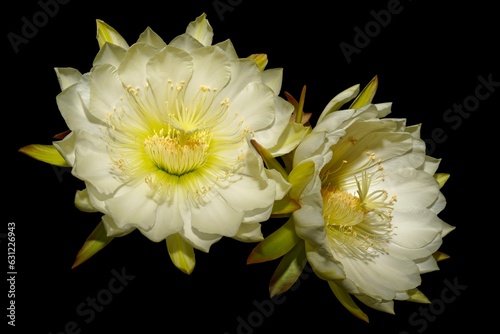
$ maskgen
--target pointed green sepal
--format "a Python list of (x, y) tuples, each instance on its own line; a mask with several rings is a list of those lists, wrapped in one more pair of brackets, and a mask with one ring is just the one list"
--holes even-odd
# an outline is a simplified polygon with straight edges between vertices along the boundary
[(298, 102), (291, 94), (287, 93), (289, 92), (284, 92), (285, 95), (288, 101), (289, 102), (294, 106), (294, 110), (292, 114), (292, 120), (299, 124), (305, 124), (309, 119), (311, 115), (309, 112), (307, 115), (307, 120), (303, 120), (304, 113), (303, 109), (305, 101), (306, 85), (304, 85), (302, 89), (300, 97)]
[(439, 188), (442, 188), (444, 185), (448, 180), (450, 176), (450, 174), (444, 173), (436, 173), (435, 172), (434, 177), (438, 183), (439, 184)]
[(295, 231), (293, 219), (291, 217), (287, 222), (264, 239), (253, 249), (247, 260), (247, 264), (254, 264), (273, 260), (285, 255), (287, 253), (297, 244), (300, 239)]
[(270, 152), (256, 141), (252, 139), (251, 142), (252, 144), (256, 149), (262, 158), (265, 164), (268, 169), (274, 169), (278, 171), (283, 177), (286, 180), (288, 180), (288, 174), (284, 168), (273, 156)]
[(306, 187), (311, 181), (311, 180), (315, 175), (315, 169), (316, 167), (314, 162), (309, 160), (301, 163), (296, 166), (292, 170), (289, 175), (288, 181), (292, 184), (289, 194), (291, 198), (299, 199), (302, 193)]
[(191, 274), (195, 266), (195, 252), (193, 247), (189, 244), (177, 233), (171, 235), (166, 238), (166, 243), (168, 252), (171, 259), (174, 265), (185, 274)]
[(432, 303), (430, 301), (420, 290), (416, 289), (411, 289), (413, 290), (408, 291), (409, 297), (410, 298), (406, 300), (408, 301), (418, 303), (428, 304)]
[(451, 257), (443, 252), (437, 251), (433, 253), (433, 256), (437, 262), (442, 261), (447, 259)]
[(256, 63), (260, 71), (264, 71), (268, 63), (268, 59), (267, 54), (253, 54), (248, 57), (249, 59), (253, 59)]
[(295, 284), (299, 278), (307, 262), (305, 250), (305, 242), (302, 240), (293, 247), (291, 251), (284, 255), (271, 279), (269, 289), (271, 298), (277, 295), (285, 292)]
[(332, 281), (327, 281), (330, 287), (336, 297), (345, 308), (358, 318), (368, 323), (369, 323), (369, 318), (356, 304), (349, 293)]
[(114, 237), (108, 237), (102, 220), (96, 227), (86, 240), (84, 244), (78, 253), (75, 261), (72, 266), (72, 270), (81, 264), (86, 261), (102, 249), (112, 241)]
[(23, 153), (37, 160), (53, 165), (63, 167), (71, 167), (58, 151), (55, 146), (52, 145), (34, 144), (31, 145), (25, 146), (19, 149), (19, 152)]
[(97, 30), (97, 38), (100, 50), (104, 45), (106, 43), (110, 43), (121, 47), (126, 49), (130, 48), (128, 44), (122, 36), (112, 27), (100, 19), (96, 20)]
[(355, 99), (352, 103), (350, 107), (350, 109), (355, 109), (360, 108), (367, 105), (371, 103), (378, 87), (378, 76), (375, 76), (367, 85)]
[(274, 218), (285, 217), (289, 215), (295, 211), (301, 208), (300, 204), (298, 202), (291, 198), (287, 195), (283, 199), (275, 201), (273, 206), (272, 215)]

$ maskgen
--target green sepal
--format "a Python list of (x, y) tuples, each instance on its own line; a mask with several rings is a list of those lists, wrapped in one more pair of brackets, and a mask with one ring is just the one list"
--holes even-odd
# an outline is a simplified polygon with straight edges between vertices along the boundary
[(287, 253), (297, 244), (300, 239), (295, 231), (293, 219), (291, 217), (287, 222), (277, 229), (258, 244), (252, 251), (247, 259), (247, 264), (254, 264), (273, 260), (283, 256)]
[(440, 190), (445, 184), (448, 180), (450, 176), (450, 174), (446, 173), (436, 173), (435, 172), (434, 177), (438, 183), (439, 185)]
[(307, 262), (305, 250), (305, 242), (301, 240), (286, 254), (285, 254), (281, 260), (270, 281), (269, 290), (271, 298), (277, 295), (285, 292), (295, 284), (299, 278)]
[(352, 103), (349, 109), (355, 109), (360, 108), (367, 105), (371, 103), (376, 92), (378, 87), (378, 78), (376, 75), (363, 89), (361, 92), (355, 99)]
[(368, 323), (369, 319), (368, 317), (356, 304), (349, 293), (339, 286), (333, 281), (327, 281), (330, 287), (336, 297), (343, 306), (356, 317)]
[(72, 270), (81, 264), (86, 261), (102, 249), (111, 242), (114, 238), (107, 235), (103, 222), (101, 221), (96, 227), (86, 240), (84, 244), (78, 253), (76, 257), (75, 261), (72, 266)]
[(439, 251), (435, 251), (432, 255), (433, 255), (434, 259), (439, 262), (440, 261), (446, 260), (446, 259), (450, 258), (450, 256), (444, 253)]
[(429, 299), (419, 290), (415, 288), (407, 292), (409, 295), (409, 299), (406, 300), (408, 301), (418, 303), (429, 304), (431, 303)]
[(166, 241), (167, 249), (170, 257), (174, 265), (185, 274), (191, 274), (195, 266), (195, 252), (193, 247), (189, 244), (177, 233), (167, 236)]
[(265, 164), (268, 169), (274, 169), (278, 171), (282, 176), (285, 180), (288, 180), (288, 174), (282, 165), (274, 158), (270, 152), (256, 141), (252, 139), (251, 142), (252, 144), (256, 149), (262, 158)]
[(286, 195), (283, 199), (277, 200), (274, 203), (272, 211), (272, 217), (275, 218), (287, 217), (288, 216), (295, 211), (301, 208), (300, 204), (295, 200)]
[(51, 145), (36, 144), (32, 144), (23, 147), (19, 149), (19, 152), (23, 153), (37, 160), (53, 165), (61, 167), (72, 167), (68, 163), (58, 151), (55, 146)]

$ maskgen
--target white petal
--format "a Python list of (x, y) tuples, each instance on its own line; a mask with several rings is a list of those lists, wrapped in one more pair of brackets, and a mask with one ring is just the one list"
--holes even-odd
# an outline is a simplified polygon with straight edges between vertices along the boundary
[(58, 141), (54, 141), (53, 144), (61, 154), (66, 161), (72, 166), (74, 165), (75, 153), (75, 139), (74, 132), (70, 132), (64, 139)]
[(74, 131), (75, 140), (78, 144), (75, 150), (75, 159), (72, 172), (77, 177), (93, 184), (100, 193), (107, 194), (115, 192), (123, 183), (112, 171), (111, 166), (111, 160), (107, 148), (105, 140), (87, 132), (79, 130)]
[[(155, 226), (158, 204), (152, 197), (153, 192), (149, 186), (144, 182), (140, 182), (137, 187), (128, 189), (129, 191), (119, 196), (115, 196), (106, 201), (106, 205), (110, 214), (113, 218), (117, 226), (123, 228), (123, 227), (134, 226), (144, 231), (149, 230), (154, 224)], [(156, 241), (164, 240), (163, 239), (155, 240)]]
[(185, 239), (189, 243), (195, 248), (204, 252), (208, 253), (211, 246), (222, 238), (220, 235), (209, 234), (201, 232), (192, 227), (190, 223), (184, 223), (183, 229), (180, 233)]
[[(237, 113), (244, 121), (248, 125), (250, 130), (256, 132), (256, 137), (255, 139), (265, 147), (267, 147), (268, 139), (258, 137), (258, 130), (261, 130), (267, 127), (274, 121), (275, 113), (274, 96), (270, 88), (262, 83), (252, 82), (239, 92), (241, 93), (230, 103), (229, 111), (233, 113)], [(274, 133), (266, 130), (264, 134), (273, 135), (277, 139), (278, 133)], [(285, 122), (283, 126), (287, 126)]]
[(219, 195), (214, 195), (210, 193), (205, 195), (205, 199), (208, 203), (193, 209), (192, 214), (192, 226), (201, 232), (210, 234), (214, 234), (231, 237), (235, 235), (239, 229), (244, 214), (235, 210)]
[(143, 43), (153, 47), (157, 49), (161, 49), (167, 45), (160, 36), (155, 33), (149, 26), (139, 37), (137, 41), (137, 43)]
[(267, 184), (265, 180), (260, 180), (254, 177), (250, 177), (245, 175), (242, 175), (241, 179), (232, 184), (226, 188), (217, 188), (217, 192), (221, 195), (225, 202), (231, 206), (235, 210), (240, 212), (260, 208), (267, 208), (273, 205), (275, 198), (275, 189), (269, 184)]
[(397, 196), (397, 200), (395, 204), (395, 208), (403, 210), (407, 208), (426, 208), (431, 205), (437, 198), (439, 194), (439, 188), (434, 178), (430, 175), (424, 172), (416, 170), (412, 168), (401, 168), (395, 171), (393, 171), (384, 169), (384, 182), (374, 186), (374, 189), (379, 188), (383, 188), (388, 191), (388, 194)]
[(312, 132), (304, 138), (304, 139), (297, 147), (294, 153), (293, 162), (294, 167), (299, 164), (299, 163), (316, 155), (326, 156), (327, 152), (330, 153), (330, 147), (333, 142), (344, 134), (343, 130), (339, 130), (329, 136), (326, 132)]
[(231, 76), (230, 81), (218, 97), (217, 103), (221, 103), (222, 99), (228, 98), (230, 102), (236, 98), (239, 94), (249, 83), (254, 81), (261, 82), (262, 80), (262, 72), (258, 68), (256, 64), (253, 60), (245, 59), (239, 59), (230, 62), (231, 72)]
[(224, 41), (216, 44), (214, 45), (222, 49), (227, 55), (230, 61), (231, 60), (236, 60), (239, 58), (237, 54), (233, 44), (232, 44), (231, 40), (228, 39)]
[(98, 132), (98, 125), (102, 125), (103, 123), (89, 113), (86, 105), (82, 99), (80, 91), (84, 89), (89, 89), (88, 86), (84, 87), (86, 83), (82, 81), (80, 84), (74, 84), (57, 95), (56, 100), (59, 110), (70, 130), (85, 129), (88, 131)]
[(159, 205), (157, 209), (153, 208), (155, 217), (155, 224), (149, 229), (141, 229), (141, 233), (151, 240), (157, 242), (161, 241), (165, 239), (169, 236), (176, 233), (180, 232), (182, 230), (184, 223), (180, 210), (183, 208), (174, 199), (174, 203), (164, 203)]
[(211, 45), (213, 37), (213, 29), (209, 22), (206, 18), (206, 14), (204, 13), (199, 16), (187, 26), (186, 33), (194, 37), (198, 41), (205, 46)]
[[(283, 133), (290, 122), (290, 116), (292, 115), (294, 108), (290, 103), (284, 100), (280, 97), (274, 97), (274, 119), (270, 125), (255, 132), (254, 138), (263, 146), (267, 148), (271, 148), (275, 146), (283, 135)], [(270, 152), (274, 155), (276, 154), (276, 150)], [(254, 116), (257, 117), (257, 111)]]
[(436, 261), (432, 255), (426, 258), (420, 259), (415, 261), (421, 273), (422, 274), (439, 270), (439, 268)]
[(58, 81), (62, 91), (75, 84), (79, 82), (82, 75), (77, 69), (66, 67), (68, 68), (55, 68), (56, 73)]
[(116, 68), (118, 68), (124, 57), (126, 53), (126, 49), (114, 44), (106, 43), (99, 51), (93, 62), (93, 66), (106, 65), (110, 65)]
[(168, 45), (174, 46), (183, 50), (186, 51), (190, 52), (199, 48), (201, 48), (205, 46), (202, 44), (192, 36), (186, 33), (185, 33), (174, 38)]
[(278, 96), (281, 92), (282, 83), (283, 75), (283, 69), (281, 68), (272, 68), (274, 69), (270, 69), (263, 71), (263, 82), (272, 89), (275, 95)]
[(359, 300), (366, 305), (374, 309), (391, 314), (395, 314), (394, 309), (394, 302), (391, 300), (385, 300), (375, 299), (365, 295), (356, 295), (357, 299)]
[(80, 210), (84, 212), (96, 212), (98, 211), (93, 205), (88, 193), (87, 189), (83, 189), (82, 191), (77, 191), (75, 195), (75, 206)]
[(334, 254), (341, 262), (348, 278), (354, 282), (361, 292), (370, 296), (387, 300), (391, 300), (395, 297), (396, 291), (405, 291), (417, 287), (421, 282), (418, 268), (413, 261), (394, 257), (387, 254), (377, 254), (372, 257), (368, 255), (362, 259), (357, 256), (349, 256), (340, 252)]
[(91, 114), (103, 122), (116, 110), (132, 110), (124, 96), (125, 93), (123, 85), (119, 77), (116, 69), (110, 65), (102, 65), (93, 68), (90, 80), (90, 92), (91, 96), (89, 110)]
[(186, 88), (185, 99), (187, 106), (191, 101), (195, 101), (195, 96), (199, 94), (201, 86), (209, 87), (213, 91), (220, 92), (228, 83), (231, 77), (231, 68), (229, 60), (227, 56), (220, 48), (214, 47), (204, 47), (191, 51), (193, 59), (193, 65), (194, 71), (191, 80)]
[(105, 215), (101, 218), (103, 223), (108, 237), (119, 237), (124, 236), (130, 233), (135, 230), (135, 227), (128, 227), (122, 228), (117, 226), (113, 219), (109, 215)]
[(303, 204), (301, 208), (293, 213), (293, 218), (296, 232), (301, 238), (305, 240), (306, 250), (306, 256), (308, 261), (311, 265), (317, 275), (322, 278), (327, 280), (332, 279), (332, 280), (344, 278), (344, 273), (338, 262), (334, 258), (329, 247), (324, 226), (324, 222), (322, 212), (322, 201), (320, 193), (315, 201), (310, 200), (311, 205)]
[(240, 226), (240, 228), (237, 233), (233, 238), (234, 239), (243, 242), (258, 242), (264, 239), (261, 230), (261, 224), (259, 223), (245, 223)]
[(140, 44), (134, 44), (129, 48), (122, 61), (118, 69), (119, 78), (125, 86), (130, 86), (133, 88), (139, 88), (143, 89), (147, 85), (146, 65), (154, 54), (159, 50), (146, 44)]
[(176, 89), (178, 85), (182, 85), (190, 80), (193, 73), (193, 60), (190, 54), (182, 50), (172, 46), (167, 46), (154, 55), (148, 63), (147, 66), (147, 75), (151, 88), (155, 95), (157, 105), (161, 106), (166, 102), (173, 104), (176, 101), (170, 101), (167, 97), (168, 90)]
[(394, 210), (392, 223), (396, 226), (395, 235), (392, 236), (391, 241), (403, 247), (414, 249), (426, 247), (433, 242), (437, 235), (440, 235), (441, 231), (441, 226), (440, 219), (433, 213), (427, 209), (409, 209), (404, 211)]

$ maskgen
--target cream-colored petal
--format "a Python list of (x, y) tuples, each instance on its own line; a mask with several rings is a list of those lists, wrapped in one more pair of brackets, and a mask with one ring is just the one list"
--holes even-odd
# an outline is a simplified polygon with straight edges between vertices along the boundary
[(228, 187), (224, 188), (217, 188), (217, 192), (221, 195), (225, 202), (235, 210), (240, 212), (262, 208), (268, 208), (274, 203), (275, 197), (275, 190), (270, 183), (268, 185), (266, 180), (259, 180), (259, 178), (243, 175), (240, 179)]
[[(201, 232), (205, 233), (231, 237), (235, 236), (238, 231), (243, 218), (243, 213), (236, 210), (229, 205), (220, 195), (208, 193), (210, 194), (205, 195), (206, 204), (192, 209), (192, 226)], [(239, 190), (243, 192), (244, 188)]]
[(188, 242), (195, 248), (204, 252), (208, 253), (212, 245), (220, 240), (222, 237), (221, 235), (204, 233), (199, 231), (192, 227), (191, 222), (184, 222), (183, 229), (180, 233), (185, 239)]
[(213, 34), (213, 29), (209, 22), (206, 18), (206, 14), (204, 12), (199, 16), (187, 26), (186, 33), (194, 37), (198, 41), (205, 46), (211, 45), (214, 33)]
[(153, 47), (157, 49), (161, 49), (167, 45), (160, 36), (153, 31), (150, 27), (147, 27), (145, 31), (141, 33), (137, 41), (137, 43), (143, 43)]
[[(71, 86), (60, 93), (56, 97), (56, 101), (60, 112), (70, 130), (83, 129), (96, 133), (99, 132), (98, 127), (104, 124), (100, 120), (89, 113), (87, 104), (83, 99), (82, 92), (91, 90), (88, 83), (83, 75), (79, 83)], [(84, 94), (88, 96), (88, 93)]]
[(75, 84), (79, 82), (82, 76), (81, 72), (76, 69), (68, 67), (64, 67), (66, 68), (55, 68), (56, 75), (60, 86), (62, 91)]
[(107, 43), (100, 49), (93, 62), (93, 66), (108, 65), (118, 68), (123, 59), (125, 55), (127, 50), (117, 45)]
[(117, 69), (109, 65), (101, 65), (93, 68), (90, 81), (90, 93), (91, 95), (89, 111), (92, 115), (103, 122), (104, 124), (110, 116), (116, 112), (119, 112), (123, 114), (123, 111), (127, 112), (133, 109), (129, 105), (125, 95), (125, 91), (122, 83), (119, 77)]
[(168, 45), (176, 47), (185, 51), (191, 52), (192, 51), (205, 46), (197, 40), (192, 36), (186, 33), (181, 35), (180, 35), (171, 40), (168, 44)]
[(176, 95), (171, 93), (189, 81), (193, 73), (193, 58), (189, 53), (173, 46), (167, 46), (156, 53), (148, 62), (146, 72), (151, 89), (154, 93), (154, 97), (158, 106), (164, 106), (166, 103), (173, 106), (177, 102), (175, 99)]
[(335, 257), (340, 260), (347, 277), (352, 280), (361, 292), (373, 297), (388, 300), (395, 298), (396, 291), (405, 291), (416, 287), (420, 285), (421, 281), (418, 268), (413, 261), (394, 257), (388, 254), (377, 253), (372, 258), (367, 252), (366, 257), (354, 256), (349, 252), (336, 252)]
[(115, 192), (119, 187), (123, 185), (123, 181), (118, 178), (112, 169), (111, 159), (109, 155), (106, 143), (103, 139), (84, 131), (78, 130), (74, 132), (75, 140), (78, 144), (75, 150), (75, 159), (73, 167), (73, 174), (77, 177), (93, 184), (100, 193), (109, 194)]
[(236, 234), (233, 238), (234, 239), (239, 241), (248, 243), (251, 242), (258, 242), (264, 239), (263, 236), (261, 229), (261, 224), (259, 223), (243, 223)]
[(316, 124), (320, 124), (325, 117), (338, 110), (346, 103), (354, 98), (358, 94), (361, 86), (357, 84), (349, 88), (338, 94), (329, 102), (320, 115)]
[(80, 211), (87, 212), (98, 212), (98, 210), (94, 207), (88, 193), (88, 191), (86, 188), (80, 191), (78, 190), (75, 195), (75, 205)]
[(227, 39), (223, 41), (216, 44), (214, 45), (222, 49), (227, 55), (230, 61), (235, 60), (236, 60), (239, 58), (237, 54), (233, 44), (230, 39)]
[(196, 100), (196, 96), (200, 95), (202, 90), (207, 88), (216, 94), (222, 90), (227, 84), (232, 76), (230, 63), (226, 54), (219, 48), (211, 46), (212, 47), (205, 47), (190, 51), (193, 58), (193, 65), (194, 71), (190, 81), (186, 88), (185, 99), (185, 103), (189, 108), (191, 103)]
[(141, 44), (134, 44), (129, 48), (122, 61), (118, 69), (119, 78), (125, 86), (129, 86), (134, 89), (138, 88), (144, 90), (147, 84), (148, 79), (146, 73), (146, 66), (152, 56), (158, 52), (158, 49), (150, 45), (139, 43)]
[[(139, 183), (137, 187), (132, 188), (127, 192), (119, 196), (114, 196), (106, 201), (106, 205), (117, 226), (120, 227), (133, 226), (146, 231), (150, 229), (154, 225), (163, 223), (162, 222), (158, 222), (156, 217), (157, 213), (158, 204), (152, 197), (153, 193), (149, 186), (144, 181), (143, 183)], [(166, 238), (160, 238), (157, 240), (152, 241), (160, 241)]]
[(433, 242), (436, 236), (441, 235), (441, 228), (440, 219), (433, 213), (427, 209), (418, 209), (394, 210), (393, 213), (392, 225), (397, 226), (396, 231), (391, 238), (391, 242), (392, 242), (406, 248), (415, 249), (425, 247)]
[(107, 236), (112, 237), (121, 237), (127, 235), (132, 232), (136, 229), (134, 226), (118, 227), (111, 216), (109, 215), (105, 215), (102, 217), (102, 221), (104, 225), (106, 232)]
[(249, 83), (256, 81), (257, 82), (262, 82), (262, 72), (259, 70), (254, 61), (246, 59), (240, 59), (236, 60), (230, 61), (230, 69), (231, 75), (229, 83), (225, 86), (223, 91), (213, 103), (220, 103), (223, 99), (228, 98), (231, 103)]
[(253, 138), (266, 148), (276, 148), (271, 152), (275, 157), (279, 151), (286, 153), (291, 152), (284, 149), (288, 145), (287, 149), (290, 149), (300, 143), (296, 141), (294, 142), (291, 141), (281, 147), (276, 147), (279, 141), (284, 135), (283, 133), (286, 129), (294, 109), (293, 105), (286, 101), (280, 97), (274, 97), (274, 120), (267, 126), (256, 131)]
[[(257, 131), (261, 130), (271, 125), (275, 117), (275, 111), (274, 96), (270, 88), (262, 83), (252, 82), (242, 89), (236, 98), (230, 102), (229, 111), (238, 115), (248, 126), (251, 131), (257, 132), (255, 138), (260, 143), (265, 147), (268, 141), (267, 138), (258, 137)], [(266, 131), (265, 134), (277, 136), (270, 131)]]
[(276, 96), (280, 95), (281, 91), (283, 76), (283, 69), (281, 68), (275, 68), (271, 69), (268, 69), (262, 72), (262, 79), (265, 84), (271, 88)]

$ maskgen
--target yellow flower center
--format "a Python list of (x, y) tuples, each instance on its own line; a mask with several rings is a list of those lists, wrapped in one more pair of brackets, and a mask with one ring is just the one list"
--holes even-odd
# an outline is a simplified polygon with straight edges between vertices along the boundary
[(211, 136), (209, 130), (199, 130), (189, 134), (184, 131), (168, 127), (166, 131), (162, 128), (159, 132), (147, 137), (144, 141), (144, 146), (146, 154), (158, 168), (171, 175), (181, 176), (195, 170), (204, 165), (208, 156)]
[(105, 120), (108, 124), (106, 138), (114, 172), (125, 182), (136, 179), (143, 179), (161, 201), (170, 200), (175, 196), (180, 196), (198, 203), (216, 185), (232, 182), (237, 179), (235, 175), (243, 168), (245, 160), (244, 148), (247, 129), (241, 116), (237, 112), (229, 113), (230, 100), (226, 97), (216, 104), (217, 90), (200, 84), (198, 91), (189, 99), (185, 99), (185, 82), (174, 83), (167, 79), (167, 89), (164, 93), (163, 100), (156, 100), (160, 92), (154, 92), (148, 83), (143, 87), (125, 87), (126, 96), (122, 100), (128, 102), (126, 106), (117, 105), (106, 116)]
[(389, 198), (386, 190), (369, 191), (372, 174), (362, 172), (360, 182), (356, 178), (358, 187), (356, 195), (331, 186), (321, 188), (324, 209), (323, 214), (328, 238), (332, 247), (337, 251), (348, 251), (350, 255), (365, 257), (367, 253), (385, 252), (383, 244), (389, 241), (393, 231), (393, 227), (391, 223), (393, 206), (396, 197)]

